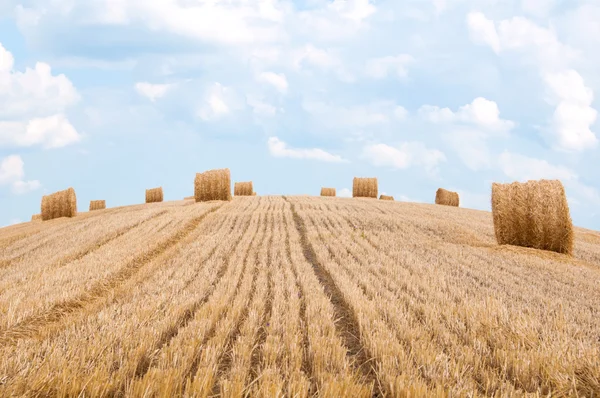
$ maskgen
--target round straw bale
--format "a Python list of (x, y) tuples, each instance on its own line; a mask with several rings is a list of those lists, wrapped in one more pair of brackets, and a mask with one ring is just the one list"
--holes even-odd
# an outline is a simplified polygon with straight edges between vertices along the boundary
[(248, 182), (235, 182), (234, 187), (234, 195), (237, 196), (252, 196), (253, 190), (253, 186), (252, 181)]
[(41, 203), (41, 212), (42, 220), (49, 220), (61, 217), (73, 217), (77, 215), (77, 210), (76, 195), (73, 188), (68, 188), (68, 189), (56, 192), (52, 194), (43, 196)]
[(222, 169), (211, 170), (201, 173), (197, 173), (194, 183), (195, 202), (217, 200), (224, 200), (228, 201), (232, 199), (231, 190), (230, 170), (226, 168)]
[(459, 207), (459, 197), (458, 193), (451, 191), (446, 190), (440, 187), (436, 192), (435, 202), (436, 204), (452, 206)]
[(256, 196), (257, 194), (258, 193), (254, 192), (253, 191), (252, 196)]
[(539, 180), (522, 183), (516, 182), (509, 184), (492, 183), (492, 210), (495, 234), (498, 244), (502, 245), (507, 244), (557, 252), (571, 255), (573, 250), (574, 235), (572, 222), (564, 188), (560, 180)]
[(34, 221), (41, 221), (42, 219), (42, 218), (41, 214), (34, 214), (35, 215), (32, 215), (31, 219), (32, 223)]
[(384, 195), (380, 195), (380, 200), (385, 200), (394, 201), (394, 200), (393, 196)]
[(163, 191), (162, 187), (157, 187), (159, 188), (147, 189), (146, 191), (146, 195), (145, 202), (147, 203), (162, 202), (163, 200)]
[(330, 196), (335, 197), (336, 195), (336, 189), (334, 188), (328, 188), (322, 187), (321, 190), (320, 196)]
[(378, 190), (378, 182), (377, 178), (361, 178), (355, 177), (353, 180), (353, 197), (362, 197), (377, 198)]
[(91, 200), (90, 202), (89, 211), (97, 210), (106, 209), (106, 205), (105, 200)]

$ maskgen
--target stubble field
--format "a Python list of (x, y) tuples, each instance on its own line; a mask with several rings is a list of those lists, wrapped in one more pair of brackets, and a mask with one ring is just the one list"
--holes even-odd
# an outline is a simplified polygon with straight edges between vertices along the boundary
[(600, 397), (600, 233), (577, 228), (574, 257), (523, 248), (495, 245), (491, 213), (445, 206), (360, 199), (264, 196), (235, 198), (230, 202), (196, 203), (192, 200), (123, 207), (83, 213), (74, 218), (22, 224), (0, 229), (0, 396), (169, 397), (173, 396), (356, 397), (389, 396), (561, 396)]

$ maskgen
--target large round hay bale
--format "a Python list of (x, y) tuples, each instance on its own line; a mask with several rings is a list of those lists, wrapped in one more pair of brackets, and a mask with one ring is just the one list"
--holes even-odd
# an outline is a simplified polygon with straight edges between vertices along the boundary
[(248, 181), (250, 182), (235, 182), (234, 187), (234, 195), (237, 196), (252, 196), (253, 190), (253, 185), (252, 181)]
[(90, 202), (89, 211), (106, 209), (106, 205), (105, 200), (91, 200)]
[(394, 197), (393, 196), (385, 195), (380, 195), (380, 198), (378, 199), (383, 200), (394, 201)]
[(361, 178), (355, 177), (353, 180), (353, 197), (362, 197), (377, 198), (378, 190), (378, 182), (377, 178)]
[(457, 192), (450, 191), (440, 188), (436, 192), (435, 202), (436, 204), (459, 207), (459, 196)]
[(76, 195), (73, 188), (68, 188), (68, 189), (56, 192), (52, 194), (43, 196), (41, 203), (41, 216), (44, 221), (62, 217), (73, 217), (77, 215), (77, 210)]
[(572, 254), (574, 237), (573, 227), (565, 192), (563, 185), (559, 180), (537, 180), (524, 183), (515, 182), (510, 184), (492, 183), (492, 210), (495, 234), (498, 244), (502, 245), (506, 244), (533, 248), (567, 254)]
[(228, 201), (232, 199), (231, 190), (231, 185), (230, 172), (228, 168), (222, 169), (211, 170), (201, 173), (197, 173), (194, 183), (195, 202), (217, 200), (223, 200)]
[(32, 223), (34, 221), (41, 221), (42, 219), (42, 215), (40, 214), (34, 214), (35, 215), (32, 215), (31, 219)]
[(146, 195), (145, 202), (148, 203), (162, 202), (163, 200), (163, 191), (162, 187), (158, 187), (158, 188), (147, 189), (146, 191)]
[(336, 195), (336, 189), (334, 188), (328, 188), (322, 187), (321, 190), (320, 196), (328, 196), (335, 197)]

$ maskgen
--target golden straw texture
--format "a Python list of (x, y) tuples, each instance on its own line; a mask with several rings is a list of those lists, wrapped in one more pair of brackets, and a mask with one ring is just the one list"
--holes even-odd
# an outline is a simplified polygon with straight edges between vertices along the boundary
[(377, 178), (361, 178), (355, 177), (353, 180), (353, 197), (364, 197), (377, 198), (378, 190), (378, 183)]
[(234, 195), (237, 196), (252, 196), (253, 190), (253, 185), (251, 181), (249, 182), (236, 182), (234, 185)]
[(184, 200), (188, 200), (195, 199), (195, 196), (187, 196), (189, 197), (185, 197)]
[(162, 187), (157, 187), (159, 188), (147, 189), (146, 192), (146, 197), (145, 202), (147, 203), (162, 202), (163, 200), (163, 191)]
[(42, 215), (40, 214), (34, 214), (33, 216), (32, 214), (31, 221), (41, 221), (42, 219)]
[(252, 196), (256, 196), (257, 195), (255, 191), (254, 193), (253, 191)]
[(380, 195), (380, 200), (385, 200), (394, 201), (394, 200), (393, 196), (384, 195)]
[(73, 188), (69, 188), (65, 190), (56, 192), (52, 194), (43, 196), (41, 203), (41, 212), (42, 220), (49, 220), (61, 217), (72, 217), (76, 216), (77, 212), (76, 194)]
[(197, 173), (194, 183), (195, 202), (217, 200), (224, 200), (228, 201), (232, 199), (231, 190), (231, 185), (230, 170), (227, 168), (223, 169), (210, 170), (203, 173)]
[(436, 204), (452, 206), (459, 207), (459, 197), (458, 193), (451, 191), (446, 190), (442, 188), (439, 188), (436, 193), (435, 202)]
[(515, 182), (510, 184), (492, 183), (492, 208), (494, 227), (497, 242), (501, 245), (506, 244), (552, 251), (570, 255), (573, 251), (574, 235), (572, 222), (564, 188), (560, 180), (537, 180), (524, 183)]
[(320, 196), (336, 196), (336, 189), (334, 188), (328, 188), (323, 187), (321, 190)]
[(90, 202), (89, 211), (97, 210), (106, 209), (106, 205), (105, 200), (93, 200), (91, 201)]

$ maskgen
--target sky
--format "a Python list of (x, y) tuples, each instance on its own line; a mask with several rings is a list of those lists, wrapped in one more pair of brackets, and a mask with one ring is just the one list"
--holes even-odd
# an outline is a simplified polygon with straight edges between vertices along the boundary
[(459, 193), (462, 207), (491, 210), (491, 183), (548, 178), (563, 181), (574, 225), (600, 230), (600, 99), (600, 3), (596, 0), (202, 0), (2, 0), (0, 8), (0, 226), (27, 221), (40, 210), (41, 196), (73, 186), (80, 211), (86, 211), (90, 200), (105, 199), (108, 207), (144, 203), (145, 189), (163, 186), (165, 201), (192, 195), (195, 172), (228, 167), (233, 181), (252, 181), (258, 195), (318, 195), (321, 187), (335, 187), (339, 196), (351, 196), (352, 177), (378, 177), (380, 193), (394, 196), (396, 200), (432, 203), (439, 186)]

